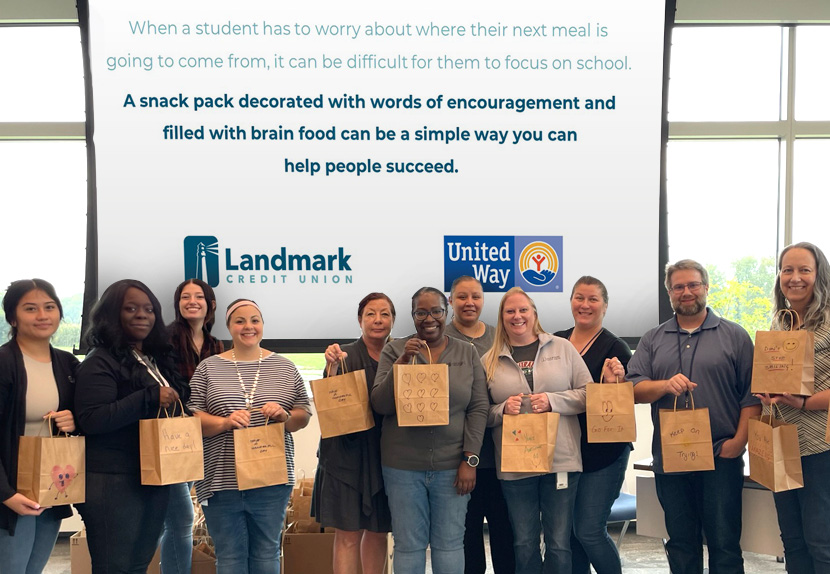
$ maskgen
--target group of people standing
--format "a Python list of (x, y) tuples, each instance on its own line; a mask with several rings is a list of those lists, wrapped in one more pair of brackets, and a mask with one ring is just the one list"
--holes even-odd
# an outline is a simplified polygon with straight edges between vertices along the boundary
[[(788, 421), (798, 426), (805, 487), (774, 495), (789, 573), (830, 572), (830, 543), (821, 524), (830, 507), (829, 444), (823, 441), (830, 395), (830, 266), (816, 246), (804, 242), (785, 248), (779, 258), (774, 297), (775, 310), (792, 308), (794, 319), (775, 317), (772, 329), (807, 329), (815, 333), (815, 394), (810, 397), (750, 394), (753, 346), (744, 328), (715, 315), (706, 305), (709, 282), (705, 268), (689, 259), (666, 266), (665, 284), (675, 315), (643, 336), (633, 357), (626, 343), (602, 326), (610, 298), (602, 281), (588, 276), (578, 279), (570, 295), (574, 327), (551, 334), (542, 328), (533, 299), (517, 287), (502, 296), (495, 327), (482, 323), (483, 289), (473, 277), (458, 277), (449, 296), (432, 286), (417, 290), (410, 301), (414, 335), (393, 341), (390, 336), (396, 317), (395, 303), (383, 293), (370, 293), (359, 302), (356, 315), (362, 334), (355, 342), (326, 348), (327, 374), (364, 369), (376, 424), (371, 430), (320, 440), (312, 513), (323, 526), (335, 528), (334, 574), (381, 574), (386, 560), (386, 532), (394, 532), (396, 574), (423, 574), (429, 549), (435, 574), (482, 574), (485, 570), (482, 524), (486, 517), (495, 574), (622, 572), (619, 555), (605, 528), (611, 507), (621, 488), (632, 444), (588, 444), (585, 418), (586, 384), (632, 380), (636, 402), (652, 403), (655, 481), (670, 538), (667, 546), (672, 573), (703, 571), (702, 539), (706, 537), (711, 572), (743, 572), (740, 544), (743, 462), (750, 417), (777, 402)], [(12, 339), (0, 348), (0, 556), (3, 573), (42, 572), (69, 507), (44, 508), (15, 491), (19, 435), (37, 434), (45, 418), (58, 430), (87, 436), (87, 496), (78, 508), (85, 523), (94, 573), (145, 571), (162, 537), (162, 572), (190, 572), (192, 513), (190, 485), (144, 486), (140, 482), (138, 421), (158, 416), (160, 409), (182, 409), (200, 418), (204, 439), (205, 477), (194, 486), (216, 548), (218, 573), (279, 573), (280, 534), (294, 477), (292, 434), (306, 426), (312, 413), (303, 381), (292, 362), (262, 347), (264, 313), (253, 300), (239, 299), (227, 306), (225, 319), (233, 344), (228, 351), (211, 334), (217, 302), (210, 286), (196, 279), (184, 282), (175, 290), (175, 321), (165, 328), (158, 299), (141, 281), (123, 280), (109, 286), (93, 309), (86, 341), (91, 350), (83, 362), (49, 345), (64, 312), (50, 283), (37, 279), (12, 282), (2, 302)], [(667, 474), (662, 468), (658, 411), (693, 395), (695, 405), (709, 408), (716, 470)], [(446, 363), (449, 375), (449, 425), (399, 427), (395, 407), (394, 364)], [(288, 483), (240, 491), (235, 477), (233, 429), (264, 425), (268, 420), (284, 423)], [(553, 466), (544, 473), (501, 472), (501, 434), (504, 417), (546, 411), (560, 414)]]

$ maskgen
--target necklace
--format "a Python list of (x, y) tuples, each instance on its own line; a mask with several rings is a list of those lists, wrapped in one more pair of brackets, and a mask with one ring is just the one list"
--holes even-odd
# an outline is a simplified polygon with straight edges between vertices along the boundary
[[(456, 329), (469, 343), (473, 343), (474, 340), (481, 337), (471, 336), (462, 331), (463, 325), (458, 321), (456, 317), (453, 317), (453, 323)], [(480, 322), (477, 322), (475, 326), (476, 331), (481, 328), (479, 326)]]
[(249, 411), (252, 407), (257, 386), (260, 376), (261, 363), (263, 352), (260, 347), (257, 370), (254, 379), (250, 392), (247, 391), (240, 372), (238, 366), (234, 351), (232, 348), (232, 357), (236, 370), (239, 383), (245, 400), (246, 407)]
[[(588, 341), (581, 350), (579, 354), (582, 356), (593, 342), (594, 342), (604, 329), (601, 327)], [(570, 341), (572, 340), (573, 330), (568, 339)]]

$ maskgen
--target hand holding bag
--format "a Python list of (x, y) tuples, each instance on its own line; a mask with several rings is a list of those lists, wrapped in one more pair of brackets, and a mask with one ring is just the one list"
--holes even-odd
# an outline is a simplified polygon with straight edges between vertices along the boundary
[[(634, 442), (636, 438), (636, 427), (633, 384), (629, 382), (620, 382), (618, 377), (616, 383), (589, 383), (586, 387), (586, 407), (587, 439), (588, 443), (601, 443)], [(610, 361), (606, 358), (605, 365)]]
[[(168, 485), (204, 479), (204, 464), (201, 422), (198, 417), (186, 415), (182, 403), (178, 401), (182, 416), (172, 416), (164, 408), (165, 418), (143, 419), (139, 421), (141, 485)], [(173, 405), (173, 415), (177, 405)], [(160, 407), (158, 417), (163, 411)]]
[(233, 430), (234, 439), (235, 465), (238, 489), (245, 490), (288, 483), (288, 474), (285, 450), (284, 423), (270, 423), (266, 416), (265, 425)]
[(81, 503), (85, 502), (85, 440), (83, 436), (52, 435), (52, 422), (50, 416), (43, 423), (48, 425), (50, 436), (19, 436), (17, 485), (17, 492), (45, 507)]
[(372, 410), (370, 405), (368, 387), (364, 370), (347, 372), (345, 361), (341, 360), (341, 375), (331, 376), (331, 366), (327, 378), (311, 381), (311, 386), (322, 439), (364, 431), (373, 428), (375, 424)]
[(661, 446), (663, 469), (664, 473), (714, 470), (714, 455), (709, 412), (708, 408), (695, 408), (693, 394), (689, 390), (689, 396), (691, 400), (691, 409), (685, 409), (677, 410), (677, 397), (675, 397), (673, 409), (659, 409), (659, 416), (661, 435)]
[(441, 363), (433, 365), (430, 349), (426, 346), (430, 364), (416, 364), (414, 356), (410, 364), (393, 364), (394, 388), (398, 426), (432, 426), (449, 425), (449, 394), (448, 365)]
[(791, 330), (798, 319), (797, 313), (789, 309), (784, 309), (778, 312), (789, 316), (790, 331), (756, 331), (751, 386), (751, 392), (755, 394), (781, 394), (786, 393), (810, 397), (814, 392), (814, 377), (815, 373), (814, 358), (814, 333), (802, 329)]

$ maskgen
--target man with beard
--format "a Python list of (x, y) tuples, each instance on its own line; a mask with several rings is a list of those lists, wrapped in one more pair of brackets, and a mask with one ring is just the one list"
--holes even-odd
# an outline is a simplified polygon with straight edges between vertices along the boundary
[[(740, 544), (741, 530), (741, 506), (744, 464), (742, 457), (747, 442), (749, 417), (760, 413), (760, 403), (750, 393), (753, 345), (747, 333), (741, 326), (717, 316), (706, 304), (709, 285), (707, 269), (693, 260), (682, 260), (666, 266), (665, 283), (675, 315), (643, 336), (628, 366), (628, 379), (634, 382), (635, 401), (650, 404), (654, 428), (652, 447), (657, 494), (664, 511), (666, 527), (670, 538), (667, 547), (671, 572), (700, 574), (703, 570), (702, 534), (706, 536), (709, 553), (709, 568), (712, 573), (744, 573)], [(716, 470), (680, 473), (664, 473), (662, 463), (658, 409), (672, 409), (675, 401), (688, 405), (693, 391), (694, 406), (709, 408)]]

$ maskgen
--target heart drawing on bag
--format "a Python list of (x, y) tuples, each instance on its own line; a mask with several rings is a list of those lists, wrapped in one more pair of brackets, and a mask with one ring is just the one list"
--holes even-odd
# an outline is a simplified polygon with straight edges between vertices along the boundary
[(412, 411), (412, 404), (410, 403), (408, 403), (403, 406), (403, 408), (404, 412), (409, 413), (413, 412)]
[(422, 373), (418, 373), (416, 376), (417, 379), (419, 383), (423, 383), (426, 379), (426, 374)]
[(417, 391), (417, 394), (419, 398), (423, 398), (425, 395), (425, 389), (422, 388)]
[(419, 403), (421, 402), (417, 403), (417, 408), (419, 412), (423, 412), (425, 407), (424, 403)]
[(77, 473), (72, 465), (67, 465), (63, 468), (57, 465), (53, 467), (51, 473), (52, 483), (49, 488), (51, 490), (52, 486), (56, 486), (56, 493), (55, 500), (57, 500), (60, 493), (64, 494), (65, 498), (69, 498), (66, 490), (71, 484), (74, 479), (77, 475)]
[(431, 376), (432, 381), (434, 382), (438, 382), (440, 378), (439, 374), (437, 373), (433, 373)]
[(432, 411), (435, 411), (437, 409), (438, 405), (438, 403), (433, 401), (433, 402), (430, 403), (430, 407)]
[(434, 398), (438, 393), (438, 389), (436, 388), (432, 388), (430, 391), (430, 396)]
[(408, 389), (404, 390), (403, 393), (402, 393), (404, 397), (405, 398), (409, 399), (410, 398), (412, 394), (412, 390), (411, 389)]
[(418, 422), (424, 422), (425, 418), (423, 415), (417, 415), (417, 418)]
[(407, 373), (402, 375), (402, 380), (405, 384), (409, 385), (411, 382), (411, 375)]

